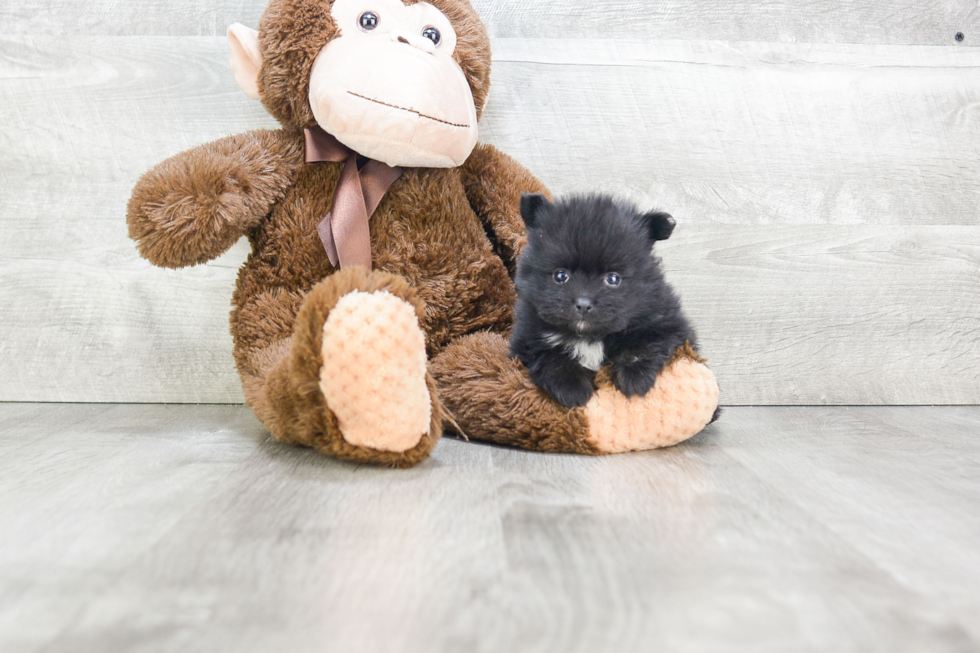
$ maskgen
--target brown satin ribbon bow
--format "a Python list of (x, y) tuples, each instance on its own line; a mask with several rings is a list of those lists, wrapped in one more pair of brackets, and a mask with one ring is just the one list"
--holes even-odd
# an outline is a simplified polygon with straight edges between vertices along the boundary
[(369, 220), (390, 187), (402, 174), (401, 168), (389, 166), (379, 161), (369, 160), (359, 166), (359, 155), (319, 127), (305, 128), (305, 163), (336, 162), (345, 162), (336, 190), (331, 210), (317, 226), (317, 230), (331, 264), (342, 268), (352, 265), (372, 266)]

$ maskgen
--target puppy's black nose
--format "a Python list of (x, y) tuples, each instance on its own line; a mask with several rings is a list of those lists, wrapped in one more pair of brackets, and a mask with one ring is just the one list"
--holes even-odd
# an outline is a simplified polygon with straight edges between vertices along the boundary
[(579, 297), (575, 302), (575, 307), (577, 311), (583, 315), (589, 313), (593, 309), (593, 305), (590, 299), (583, 297)]

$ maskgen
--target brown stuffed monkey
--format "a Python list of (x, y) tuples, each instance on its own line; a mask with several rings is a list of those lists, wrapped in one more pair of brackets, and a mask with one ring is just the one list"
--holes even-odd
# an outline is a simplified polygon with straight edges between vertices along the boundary
[(249, 132), (202, 145), (162, 162), (139, 179), (128, 207), (128, 225), (142, 255), (156, 265), (176, 268), (213, 260), (246, 234), (253, 251), (239, 273), (231, 322), (235, 358), (248, 404), (277, 439), (313, 447), (339, 459), (405, 467), (426, 459), (447, 425), (471, 437), (542, 451), (599, 454), (671, 445), (697, 434), (710, 420), (717, 405), (718, 384), (694, 351), (680, 349), (646, 397), (629, 399), (617, 393), (601, 370), (596, 394), (585, 408), (565, 410), (533, 385), (521, 364), (509, 358), (507, 340), (515, 297), (511, 273), (526, 236), (519, 210), (521, 192), (548, 192), (526, 169), (491, 146), (477, 145), (477, 122), (489, 93), (490, 51), (486, 29), (467, 0), (271, 0), (257, 32), (237, 24), (229, 30), (232, 70), (242, 90), (260, 101), (281, 124), (281, 130)]

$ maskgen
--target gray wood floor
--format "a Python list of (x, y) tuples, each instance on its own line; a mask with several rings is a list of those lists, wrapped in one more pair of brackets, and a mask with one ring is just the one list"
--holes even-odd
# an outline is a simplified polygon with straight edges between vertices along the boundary
[(177, 406), (0, 404), (0, 651), (17, 651), (426, 651), (940, 651), (980, 651), (980, 407), (906, 408), (734, 408), (697, 439), (673, 449), (595, 459), (535, 454), (446, 439), (426, 464), (406, 472), (351, 466), (273, 441), (245, 408), (233, 406)]

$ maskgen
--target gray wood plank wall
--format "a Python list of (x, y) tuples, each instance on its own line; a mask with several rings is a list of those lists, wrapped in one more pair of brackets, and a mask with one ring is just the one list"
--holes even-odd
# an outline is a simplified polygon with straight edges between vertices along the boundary
[[(957, 31), (964, 34), (963, 44), (979, 43), (977, 6), (975, 0), (903, 0), (899, 4), (869, 0), (656, 0), (471, 0), (495, 37), (551, 38), (641, 38), (661, 40), (699, 40), (950, 45)], [(0, 6), (0, 24), (6, 34), (111, 35), (224, 35), (227, 25), (235, 21), (256, 26), (266, 4), (266, 0), (152, 0), (128, 3), (115, 0), (92, 0), (83, 3), (66, 0), (9, 0)]]
[[(698, 2), (537, 2), (476, 2), (494, 35), (493, 92), (481, 126), (483, 139), (513, 154), (558, 192), (602, 188), (675, 213), (681, 226), (660, 253), (695, 322), (728, 404), (980, 403), (980, 148), (980, 50), (973, 49), (980, 21), (975, 2), (910, 0), (899, 7), (873, 2)], [(142, 171), (180, 150), (232, 133), (275, 123), (238, 90), (229, 74), (223, 32), (230, 21), (257, 22), (264, 2), (69, 3), (48, 1), (0, 3), (0, 397), (5, 401), (238, 402), (242, 399), (230, 354), (227, 318), (236, 269), (246, 254), (244, 243), (211, 264), (181, 271), (157, 270), (138, 258), (126, 236), (124, 209), (129, 190)]]

